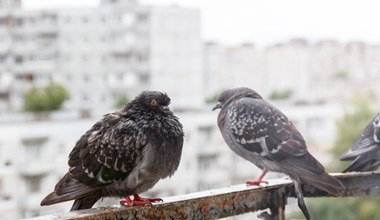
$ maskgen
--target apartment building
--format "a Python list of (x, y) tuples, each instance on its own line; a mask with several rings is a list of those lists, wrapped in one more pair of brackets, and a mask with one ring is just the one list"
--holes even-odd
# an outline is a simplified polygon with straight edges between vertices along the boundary
[(214, 43), (205, 43), (203, 52), (204, 68), (203, 75), (205, 92), (210, 96), (217, 91), (227, 87), (247, 86), (253, 88), (266, 97), (270, 96), (275, 92), (283, 92), (288, 90), (292, 92), (291, 100), (299, 102), (325, 102), (350, 99), (354, 95), (362, 94), (380, 100), (379, 88), (376, 82), (380, 79), (380, 47), (376, 45), (371, 45), (361, 42), (353, 42), (343, 43), (333, 40), (324, 40), (317, 42), (308, 42), (303, 39), (293, 39), (288, 41), (263, 48), (258, 48), (246, 44), (232, 47)]
[(140, 5), (136, 0), (103, 0), (99, 6), (94, 8), (47, 10), (23, 10), (20, 1), (3, 0), (0, 7), (0, 111), (20, 110), (23, 104), (25, 91), (33, 87), (39, 87), (46, 86), (51, 80), (63, 84), (69, 92), (69, 98), (65, 103), (65, 109), (110, 109), (120, 97), (127, 96), (131, 98), (145, 89), (166, 91), (176, 101), (173, 107), (178, 108), (184, 108), (190, 106), (195, 109), (200, 108), (203, 101), (201, 83), (202, 78), (201, 69), (200, 10), (196, 9), (191, 9), (176, 7), (157, 7)]

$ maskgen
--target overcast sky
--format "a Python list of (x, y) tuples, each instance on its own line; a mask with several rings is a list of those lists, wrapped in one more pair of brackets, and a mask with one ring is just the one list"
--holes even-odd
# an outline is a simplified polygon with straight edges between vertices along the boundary
[[(301, 37), (312, 41), (316, 41), (322, 39), (335, 39), (343, 41), (357, 40), (380, 44), (380, 1), (376, 0), (259, 0), (140, 0), (140, 2), (155, 5), (176, 5), (195, 8), (200, 8), (202, 13), (202, 35), (204, 40), (213, 40), (227, 44), (238, 44), (244, 42), (250, 42), (260, 45), (266, 45), (293, 38)], [(55, 8), (60, 7), (70, 8), (71, 7), (81, 7), (96, 6), (100, 0), (23, 0), (24, 6), (28, 9)]]

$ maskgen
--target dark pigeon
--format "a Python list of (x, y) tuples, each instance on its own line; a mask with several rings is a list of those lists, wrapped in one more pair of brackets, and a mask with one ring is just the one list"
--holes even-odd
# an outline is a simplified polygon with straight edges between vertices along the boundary
[(357, 142), (347, 152), (342, 155), (340, 159), (343, 161), (349, 160), (353, 160), (352, 164), (342, 172), (351, 172), (358, 171), (356, 172), (372, 171), (376, 170), (380, 164), (380, 113), (378, 113), (369, 123), (364, 130), (361, 136)]
[(218, 98), (218, 103), (213, 110), (220, 108), (221, 110), (218, 116), (218, 125), (224, 139), (227, 144), (235, 153), (259, 167), (263, 172), (256, 180), (245, 182), (251, 185), (257, 185), (264, 182), (262, 179), (268, 171), (280, 172), (289, 175), (294, 183), (296, 192), (298, 199), (298, 204), (307, 219), (311, 219), (303, 198), (303, 193), (301, 189), (301, 183), (307, 183), (332, 195), (337, 196), (341, 195), (344, 186), (335, 178), (327, 174), (323, 166), (307, 151), (306, 144), (302, 136), (295, 127), (282, 112), (267, 102), (257, 93), (253, 90), (242, 87), (223, 91)]
[[(41, 205), (48, 205), (71, 200), (75, 200), (71, 210), (89, 209), (102, 197), (126, 197), (120, 202), (125, 205), (134, 206), (145, 205), (162, 200), (158, 198), (141, 198), (138, 194), (146, 191), (151, 188), (161, 179), (173, 175), (180, 163), (184, 135), (182, 125), (169, 109), (170, 99), (166, 94), (154, 91), (145, 91), (120, 110), (107, 114), (99, 121), (79, 139), (69, 156), (69, 171), (56, 185), (54, 191), (48, 195), (42, 200)], [(133, 201), (129, 196), (133, 195)]]

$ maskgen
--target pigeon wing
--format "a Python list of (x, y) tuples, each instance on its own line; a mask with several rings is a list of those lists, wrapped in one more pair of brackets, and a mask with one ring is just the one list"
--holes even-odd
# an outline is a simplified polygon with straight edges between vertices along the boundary
[(88, 185), (102, 185), (111, 183), (116, 180), (124, 179), (131, 171), (135, 166), (137, 160), (142, 149), (146, 144), (146, 138), (142, 131), (137, 127), (135, 121), (114, 113), (105, 115), (102, 120), (98, 122), (87, 132), (80, 139), (70, 154), (69, 159), (70, 173), (76, 179)]
[(305, 142), (302, 136), (295, 127), (282, 112), (262, 99), (242, 98), (233, 103), (228, 113), (229, 117), (229, 122), (233, 136), (240, 146), (268, 160), (280, 163), (287, 172), (291, 172), (294, 167), (298, 167), (303, 169), (308, 172), (317, 173), (325, 172), (323, 166), (319, 163), (308, 153)]
[(241, 146), (247, 150), (255, 153), (259, 155), (273, 159), (280, 160), (284, 158), (304, 155), (307, 152), (305, 143), (302, 137), (293, 125), (284, 114), (268, 103), (261, 99), (241, 98), (232, 104), (228, 114), (232, 133), (236, 141)]

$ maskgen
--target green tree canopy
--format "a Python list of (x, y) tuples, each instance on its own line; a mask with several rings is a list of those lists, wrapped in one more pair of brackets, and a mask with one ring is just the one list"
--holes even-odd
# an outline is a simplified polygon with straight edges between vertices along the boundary
[(130, 98), (129, 97), (125, 95), (123, 95), (119, 96), (116, 100), (116, 101), (114, 105), (115, 108), (120, 108), (125, 105), (129, 103), (130, 102)]
[(330, 164), (330, 168), (336, 172), (339, 172), (346, 168), (350, 162), (338, 162), (341, 155), (351, 147), (357, 141), (365, 127), (371, 119), (375, 116), (376, 112), (372, 108), (370, 99), (363, 97), (355, 97), (346, 107), (345, 114), (336, 122), (337, 130), (335, 143), (331, 149), (332, 154), (334, 159), (332, 164)]
[(293, 91), (290, 89), (284, 89), (286, 90), (282, 90), (276, 91), (278, 90), (273, 91), (269, 96), (269, 99), (274, 100), (282, 100), (291, 98), (292, 94), (293, 96)]
[(48, 86), (42, 88), (38, 88), (34, 87), (27, 91), (25, 95), (24, 110), (28, 112), (32, 112), (36, 113), (43, 112), (47, 112), (57, 110), (61, 108), (64, 101), (68, 96), (67, 91), (63, 85), (57, 84), (51, 82)]

